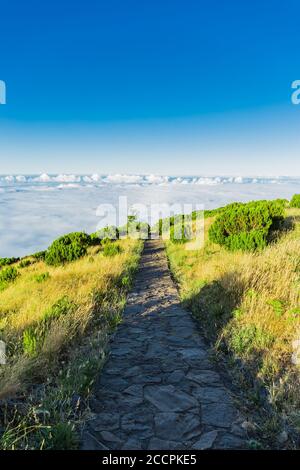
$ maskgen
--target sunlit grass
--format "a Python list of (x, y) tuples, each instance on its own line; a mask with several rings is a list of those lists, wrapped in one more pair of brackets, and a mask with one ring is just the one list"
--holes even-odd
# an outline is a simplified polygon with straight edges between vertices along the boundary
[(185, 245), (167, 243), (167, 250), (171, 268), (179, 284), (182, 299), (199, 320), (206, 333), (214, 344), (217, 350), (227, 351), (235, 358), (242, 362), (244, 368), (251, 372), (254, 379), (265, 386), (274, 405), (279, 409), (284, 409), (291, 417), (295, 410), (300, 408), (298, 372), (292, 362), (293, 348), (293, 341), (300, 338), (300, 209), (287, 209), (286, 214), (287, 227), (293, 221), (293, 228), (282, 234), (264, 250), (256, 253), (232, 252), (210, 242), (206, 233), (213, 219), (205, 219), (205, 246), (199, 251), (188, 251)]
[(19, 448), (73, 448), (77, 441), (74, 423), (78, 422), (83, 411), (77, 409), (73, 397), (79, 396), (81, 401), (90, 393), (100, 367), (103, 363), (109, 334), (120, 321), (128, 289), (139, 260), (142, 244), (139, 240), (124, 239), (113, 243), (120, 249), (113, 249), (106, 257), (102, 245), (89, 248), (86, 256), (76, 261), (57, 267), (53, 267), (29, 257), (31, 264), (18, 262), (13, 265), (18, 271), (18, 276), (6, 285), (0, 292), (0, 339), (6, 342), (7, 350), (7, 364), (0, 367), (0, 398), (5, 407), (5, 399), (10, 399), (11, 404), (0, 425), (5, 431), (0, 440), (0, 448), (10, 449)]
[[(46, 266), (44, 262), (39, 262), (21, 270), (18, 279), (3, 291), (0, 295), (0, 312), (1, 318), (7, 318), (6, 332), (17, 333), (41, 318), (46, 309), (65, 295), (77, 304), (83, 304), (89, 301), (90, 294), (93, 289), (104, 290), (108, 289), (112, 278), (120, 275), (130, 255), (130, 251), (135, 243), (129, 240), (118, 242), (126, 249), (115, 257), (104, 257), (102, 251), (94, 255), (89, 254), (82, 259), (59, 267)], [(50, 275), (44, 282), (37, 282), (36, 278), (46, 272)]]

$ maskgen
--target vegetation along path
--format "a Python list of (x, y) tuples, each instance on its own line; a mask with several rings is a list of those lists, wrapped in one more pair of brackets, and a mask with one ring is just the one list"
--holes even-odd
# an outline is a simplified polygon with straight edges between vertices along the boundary
[(210, 360), (209, 352), (190, 314), (181, 307), (175, 286), (171, 278), (163, 245), (160, 241), (152, 240), (146, 242), (135, 284), (134, 291), (129, 295), (123, 321), (112, 340), (110, 356), (101, 374), (92, 403), (93, 418), (87, 422), (83, 435), (82, 449), (148, 449), (157, 450), (180, 449), (241, 448), (245, 447), (245, 437), (240, 424), (241, 420), (229, 391), (225, 389), (220, 377)]

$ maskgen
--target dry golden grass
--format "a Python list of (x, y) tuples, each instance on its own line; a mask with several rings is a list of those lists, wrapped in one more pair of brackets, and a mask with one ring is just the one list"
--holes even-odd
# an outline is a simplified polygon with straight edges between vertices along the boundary
[(276, 395), (281, 395), (280, 407), (284, 407), (288, 401), (295, 412), (300, 404), (297, 398), (299, 383), (295, 377), (297, 373), (292, 362), (293, 341), (300, 338), (300, 209), (287, 209), (287, 221), (293, 220), (294, 228), (286, 232), (264, 250), (257, 253), (232, 252), (209, 242), (207, 232), (213, 219), (205, 220), (205, 246), (199, 251), (187, 251), (185, 245), (166, 244), (171, 267), (179, 284), (182, 298), (193, 312), (217, 347), (225, 344), (227, 349), (250, 370), (255, 380), (262, 382), (268, 389), (271, 396), (278, 384), (284, 384), (284, 390)]
[[(105, 257), (100, 253), (93, 256), (89, 255), (77, 261), (58, 267), (47, 266), (44, 262), (39, 262), (19, 271), (20, 277), (0, 294), (0, 316), (6, 323), (5, 329), (17, 332), (22, 330), (41, 318), (47, 308), (51, 307), (58, 299), (67, 296), (78, 305), (82, 305), (88, 301), (92, 289), (108, 290), (111, 278), (120, 275), (130, 255), (131, 250), (135, 243), (131, 239), (120, 242), (125, 251), (114, 257)], [(47, 272), (51, 276), (41, 284), (36, 281), (35, 276)]]
[(208, 230), (213, 221), (213, 217), (205, 220), (205, 227), (204, 236), (205, 242), (203, 247), (199, 250), (187, 250), (188, 244), (177, 245), (177, 244), (167, 243), (168, 254), (173, 271), (181, 287), (181, 292), (183, 297), (190, 296), (191, 290), (196, 289), (205, 282), (208, 283), (220, 278), (228, 271), (229, 267), (236, 269), (242, 263), (250, 259), (252, 255), (247, 253), (235, 252), (230, 252), (219, 246), (210, 242), (208, 238)]
[[(290, 347), (290, 339), (297, 334), (297, 328), (300, 324), (300, 316), (288, 314), (300, 306), (300, 224), (297, 219), (300, 215), (300, 210), (290, 208), (287, 215), (296, 217), (294, 230), (289, 232), (262, 252), (255, 253), (231, 252), (210, 242), (208, 238), (207, 231), (213, 219), (205, 220), (205, 245), (200, 251), (187, 251), (185, 245), (173, 245), (169, 243), (167, 247), (171, 265), (180, 284), (182, 297), (189, 298), (203, 286), (216, 281), (238, 302), (236, 308), (240, 308), (245, 314), (239, 317), (240, 324), (247, 322), (255, 323), (269, 330), (276, 338), (275, 345), (280, 344), (284, 350)], [(282, 312), (274, 312), (274, 300), (282, 303)]]
[(266, 352), (266, 358), (269, 354), (280, 363), (291, 357), (292, 351), (292, 341), (299, 335), (300, 319), (299, 261), (300, 245), (300, 239), (294, 241), (286, 237), (278, 243), (268, 248), (262, 253), (242, 260), (241, 264), (222, 275), (221, 284), (230, 296), (236, 296), (238, 302), (237, 306), (240, 310), (240, 315), (234, 320), (236, 329), (250, 324), (258, 327), (274, 338), (271, 349)]
[[(111, 308), (118, 309), (123, 301), (121, 294), (117, 300), (117, 281), (126, 271), (130, 266), (135, 266), (138, 260), (141, 241), (127, 239), (114, 242), (121, 246), (122, 252), (114, 256), (104, 257), (99, 247), (90, 248), (88, 255), (77, 261), (58, 267), (47, 266), (44, 262), (39, 261), (27, 267), (18, 269), (18, 262), (15, 266), (19, 272), (17, 279), (6, 288), (0, 292), (0, 337), (7, 343), (8, 353), (8, 364), (0, 368), (0, 386), (3, 395), (6, 388), (6, 395), (19, 390), (23, 383), (27, 382), (26, 373), (30, 381), (34, 379), (35, 374), (41, 375), (48, 375), (49, 360), (55, 361), (60, 351), (76, 337), (81, 337), (95, 316), (101, 313), (101, 305), (96, 305), (95, 294), (103, 296), (115, 293), (115, 298), (111, 300)], [(28, 357), (22, 348), (23, 332), (28, 328), (39, 324), (44, 317), (46, 312), (58, 301), (65, 297), (77, 306), (72, 314), (62, 316), (51, 323), (37, 357)], [(36, 276), (49, 272), (49, 277), (38, 283)]]

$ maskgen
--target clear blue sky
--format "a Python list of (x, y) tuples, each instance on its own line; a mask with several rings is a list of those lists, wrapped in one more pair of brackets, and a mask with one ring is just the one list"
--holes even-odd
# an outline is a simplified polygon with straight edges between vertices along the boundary
[(1, 22), (0, 35), (0, 78), (7, 84), (7, 104), (0, 107), (0, 173), (79, 172), (109, 172), (179, 174), (300, 174), (300, 106), (291, 105), (291, 82), (300, 78), (300, 2), (295, 0), (217, 0), (213, 1), (179, 0), (75, 0), (29, 1), (2, 0), (0, 7)]

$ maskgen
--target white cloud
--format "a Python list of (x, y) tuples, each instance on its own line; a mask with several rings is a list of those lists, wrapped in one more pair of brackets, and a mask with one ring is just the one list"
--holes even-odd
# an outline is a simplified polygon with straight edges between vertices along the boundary
[(245, 201), (263, 198), (291, 197), (294, 193), (299, 192), (300, 179), (255, 177), (257, 178), (211, 176), (176, 177), (153, 175), (110, 175), (106, 177), (97, 175), (53, 175), (44, 174), (23, 178), (10, 175), (0, 177), (1, 207), (0, 230), (0, 256), (18, 256), (44, 249), (57, 237), (65, 233), (76, 230), (94, 231), (99, 221), (96, 215), (96, 207), (102, 203), (117, 204), (119, 195), (127, 195), (129, 205), (142, 202), (146, 204), (155, 203), (194, 203), (203, 204), (208, 209), (221, 206), (227, 203), (237, 201)]
[(110, 183), (125, 184), (133, 184), (143, 182), (143, 176), (139, 175), (133, 175), (119, 174), (115, 174), (113, 175), (109, 175), (103, 180)]
[(97, 182), (101, 181), (101, 176), (100, 176), (97, 174), (93, 174), (91, 177), (91, 181)]
[(18, 175), (17, 177), (16, 175), (16, 181), (19, 182), (26, 182), (26, 177), (22, 175)]
[(81, 176), (69, 175), (65, 174), (61, 174), (52, 178), (52, 181), (64, 183), (71, 183), (80, 182), (81, 180)]
[(5, 181), (8, 182), (14, 182), (15, 178), (14, 176), (8, 175), (9, 176), (5, 176)]
[(51, 177), (48, 174), (44, 173), (39, 176), (34, 178), (33, 177), (33, 181), (40, 182), (49, 182), (51, 181)]
[(239, 177), (234, 178), (234, 182), (240, 184), (241, 184), (245, 181), (244, 180), (243, 178), (239, 176)]

